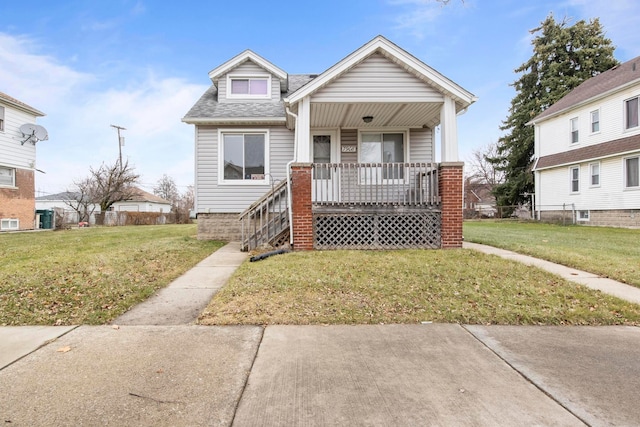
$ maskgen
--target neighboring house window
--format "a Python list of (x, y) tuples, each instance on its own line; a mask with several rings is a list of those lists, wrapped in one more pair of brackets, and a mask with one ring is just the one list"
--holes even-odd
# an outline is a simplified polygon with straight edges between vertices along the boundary
[(587, 210), (580, 210), (582, 211), (578, 211), (578, 221), (589, 221), (590, 217), (589, 216), (589, 211)]
[(257, 98), (269, 98), (270, 78), (268, 77), (229, 77), (229, 97), (240, 97), (244, 98), (248, 97)]
[(0, 167), (0, 186), (16, 187), (15, 186), (15, 169), (11, 168), (4, 167)]
[(579, 191), (579, 174), (580, 170), (579, 166), (575, 166), (577, 167), (571, 167), (570, 170), (570, 187), (571, 193), (578, 193)]
[(625, 128), (628, 129), (638, 127), (639, 123), (639, 107), (638, 103), (639, 101), (639, 97), (636, 97), (629, 100), (625, 101)]
[(592, 133), (596, 133), (600, 131), (600, 127), (599, 110), (595, 110), (590, 113), (591, 121), (591, 131)]
[(639, 166), (640, 157), (634, 157), (632, 158), (627, 158), (624, 160), (625, 164), (625, 188), (636, 188), (640, 187), (640, 170)]
[(600, 163), (591, 163), (590, 166), (590, 186), (595, 187), (601, 186), (600, 185)]
[(579, 139), (578, 120), (578, 118), (574, 118), (570, 120), (571, 132), (571, 143), (578, 143)]
[[(381, 133), (361, 133), (360, 163), (405, 163), (404, 133)], [(388, 166), (382, 168), (382, 179), (402, 179), (404, 174), (403, 167)]]
[(4, 123), (5, 117), (4, 119), (5, 113), (5, 108), (2, 106), (0, 106), (0, 131), (4, 131)]
[(255, 132), (246, 131), (248, 132), (221, 132), (222, 148), (223, 169), (222, 173), (223, 181), (230, 182), (247, 182), (264, 181), (267, 173), (268, 143), (268, 135), (267, 131)]
[(0, 230), (18, 230), (19, 228), (19, 220), (17, 219), (3, 219), (1, 220), (0, 221)]

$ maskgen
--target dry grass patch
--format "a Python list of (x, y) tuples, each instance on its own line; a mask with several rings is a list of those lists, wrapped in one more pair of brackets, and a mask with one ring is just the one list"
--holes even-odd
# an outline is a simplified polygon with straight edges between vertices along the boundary
[(640, 307), (580, 286), (538, 269), (469, 250), (407, 250), (403, 251), (356, 251), (298, 252), (275, 256), (260, 262), (243, 264), (225, 287), (213, 299), (199, 319), (199, 324), (212, 325), (243, 324), (359, 324), (439, 322), (474, 324), (564, 324), (581, 325), (638, 324), (640, 320)]
[(165, 225), (157, 226), (102, 227), (50, 232), (0, 234), (0, 325), (46, 325), (101, 324), (107, 323), (136, 304), (144, 300), (220, 247), (220, 242), (199, 241), (195, 238), (196, 230), (195, 225)]

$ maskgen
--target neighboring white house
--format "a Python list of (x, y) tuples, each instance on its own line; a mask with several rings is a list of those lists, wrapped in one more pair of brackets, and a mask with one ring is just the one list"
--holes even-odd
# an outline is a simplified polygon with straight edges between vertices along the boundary
[(531, 121), (535, 128), (535, 203), (538, 219), (552, 219), (575, 209), (576, 221), (581, 224), (626, 227), (640, 227), (640, 128), (639, 111), (640, 89), (640, 56), (596, 76), (584, 82)]
[[(239, 239), (251, 246), (272, 240), (259, 238), (276, 228), (289, 227), (294, 248), (353, 247), (457, 247), (462, 244), (462, 164), (458, 159), (457, 118), (477, 99), (474, 95), (382, 36), (378, 36), (320, 74), (290, 74), (248, 49), (209, 72), (212, 84), (182, 120), (195, 126), (195, 188), (199, 238)], [(440, 126), (442, 164), (435, 163), (435, 129)], [(244, 211), (245, 227), (242, 233), (238, 215)], [(320, 236), (325, 225), (334, 235)], [(449, 181), (443, 191), (438, 194), (438, 185)], [(350, 216), (336, 211), (349, 208)]]
[[(170, 213), (171, 209), (171, 203), (162, 198), (147, 192), (139, 188), (135, 188), (135, 195), (129, 200), (114, 203), (110, 209), (112, 212), (145, 212)], [(68, 192), (63, 192), (55, 194), (37, 197), (35, 202), (37, 210), (55, 210), (57, 216), (63, 215), (63, 223), (67, 224), (71, 224), (79, 222), (80, 218), (77, 212), (69, 204), (69, 200), (75, 200), (79, 197), (78, 193)], [(87, 209), (89, 216), (89, 223), (95, 224), (95, 214), (99, 214), (101, 210), (99, 205), (88, 205)]]
[(35, 135), (31, 135), (31, 131), (42, 127), (35, 125), (36, 118), (44, 116), (42, 112), (10, 96), (0, 92), (0, 231), (9, 231), (33, 229), (35, 216), (35, 190), (36, 144), (43, 136), (39, 134), (39, 140)]
[(171, 209), (171, 202), (153, 194), (147, 192), (137, 187), (135, 194), (130, 200), (117, 202), (112, 205), (112, 210), (118, 212), (128, 211), (129, 212), (147, 212), (170, 213)]

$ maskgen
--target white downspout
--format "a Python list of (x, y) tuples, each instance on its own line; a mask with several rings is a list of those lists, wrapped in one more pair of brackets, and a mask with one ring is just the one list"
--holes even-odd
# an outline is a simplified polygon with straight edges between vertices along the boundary
[(290, 245), (293, 245), (293, 224), (292, 201), (291, 176), (291, 165), (297, 161), (297, 157), (298, 149), (297, 151), (298, 137), (298, 116), (290, 111), (289, 107), (286, 107), (286, 113), (294, 118), (295, 122), (294, 135), (294, 156), (292, 160), (286, 164), (288, 199), (289, 211)]

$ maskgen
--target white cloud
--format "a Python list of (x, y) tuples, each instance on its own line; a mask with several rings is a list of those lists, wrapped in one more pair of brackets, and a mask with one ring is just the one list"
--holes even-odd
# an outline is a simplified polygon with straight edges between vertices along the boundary
[(402, 30), (410, 32), (413, 36), (419, 39), (423, 39), (427, 33), (435, 33), (436, 30), (432, 24), (444, 13), (449, 13), (455, 11), (459, 5), (455, 2), (432, 0), (389, 0), (390, 6), (398, 6), (402, 11), (396, 18), (396, 29)]
[(0, 90), (44, 112), (47, 116), (37, 120), (49, 130), (49, 140), (40, 142), (37, 147), (37, 167), (47, 174), (36, 174), (36, 189), (48, 193), (63, 191), (71, 186), (74, 180), (86, 176), (90, 166), (99, 166), (102, 162), (113, 163), (118, 157), (117, 133), (110, 124), (124, 126), (125, 144), (122, 157), (134, 164), (144, 183), (154, 183), (165, 173), (172, 177), (181, 188), (193, 183), (193, 129), (180, 120), (205, 90), (207, 86), (191, 84), (181, 79), (156, 75), (152, 70), (140, 75), (131, 74), (126, 81), (109, 82), (103, 73), (100, 77), (78, 71), (61, 63), (54, 58), (40, 53), (37, 44), (29, 38), (0, 33)]

